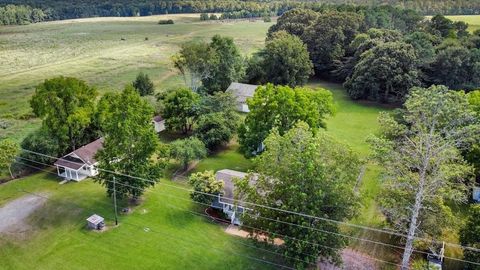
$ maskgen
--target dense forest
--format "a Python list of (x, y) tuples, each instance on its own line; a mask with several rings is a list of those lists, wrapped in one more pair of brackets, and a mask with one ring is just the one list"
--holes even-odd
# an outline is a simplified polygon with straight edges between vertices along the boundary
[[(330, 8), (331, 5), (339, 5), (344, 9), (353, 9), (352, 4), (357, 5), (375, 6), (386, 4), (406, 9), (412, 9), (423, 15), (446, 14), (480, 14), (480, 0), (413, 0), (407, 1), (403, 0), (356, 0), (352, 1), (344, 0), (329, 0), (320, 2), (304, 0), (290, 1), (266, 0), (251, 0), (247, 1), (231, 0), (223, 0), (219, 1), (207, 0), (186, 1), (178, 0), (163, 0), (159, 1), (143, 0), (138, 1), (128, 0), (109, 1), (105, 0), (101, 1), (87, 0), (83, 1), (61, 0), (0, 0), (0, 6), (14, 5), (21, 7), (16, 8), (12, 6), (6, 12), (4, 8), (0, 14), (2, 24), (17, 24), (13, 18), (19, 14), (25, 14), (24, 9), (36, 10), (41, 8), (42, 13), (41, 20), (52, 20), (78, 18), (102, 16), (142, 16), (172, 13), (189, 13), (212, 12), (224, 13), (224, 18), (239, 18), (258, 17), (266, 15), (282, 15), (285, 11), (295, 8), (307, 8), (319, 11)], [(39, 18), (30, 18), (28, 22), (35, 22)], [(19, 23), (25, 23), (24, 19)]]

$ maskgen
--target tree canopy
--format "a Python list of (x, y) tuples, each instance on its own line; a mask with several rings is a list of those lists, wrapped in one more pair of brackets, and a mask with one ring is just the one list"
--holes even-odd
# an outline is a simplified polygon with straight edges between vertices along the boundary
[(91, 140), (85, 132), (91, 123), (92, 117), (95, 110), (95, 100), (97, 96), (97, 92), (94, 88), (87, 85), (84, 81), (70, 77), (58, 77), (51, 79), (47, 79), (36, 87), (35, 92), (30, 101), (34, 114), (43, 120), (42, 125), (56, 140), (60, 146), (61, 152), (68, 150), (74, 150), (79, 146)]
[[(147, 187), (153, 186), (159, 179), (163, 171), (163, 165), (161, 161), (154, 161), (153, 156), (156, 152), (159, 142), (158, 138), (154, 131), (151, 121), (152, 121), (153, 110), (146, 101), (142, 100), (140, 96), (132, 86), (128, 86), (120, 93), (114, 93), (106, 96), (101, 99), (105, 99), (103, 110), (103, 114), (108, 116), (105, 121), (100, 122), (104, 136), (103, 148), (98, 152), (96, 157), (99, 162), (100, 171), (98, 176), (94, 180), (106, 187), (108, 196), (113, 194), (113, 177), (115, 177), (116, 184), (117, 196), (122, 197), (130, 197), (136, 201), (142, 195)], [(135, 178), (127, 176), (132, 174)], [(118, 174), (108, 172), (111, 171), (118, 173)]]
[(183, 169), (186, 171), (190, 162), (194, 160), (203, 158), (207, 154), (205, 146), (199, 139), (194, 137), (191, 137), (186, 139), (177, 140), (171, 143), (170, 148), (170, 153), (171, 157), (177, 159), (181, 164)]
[(258, 148), (273, 128), (277, 128), (278, 132), (282, 135), (295, 125), (297, 122), (302, 121), (306, 123), (314, 130), (327, 126), (324, 121), (327, 116), (334, 113), (333, 97), (331, 92), (325, 89), (293, 88), (286, 86), (274, 86), (272, 83), (265, 86), (260, 86), (255, 92), (255, 96), (247, 101), (250, 111), (246, 117), (245, 122), (239, 129), (239, 141), (243, 152), (248, 156), (253, 154), (258, 151)]
[(185, 134), (192, 131), (194, 123), (198, 120), (198, 111), (200, 103), (200, 95), (186, 88), (180, 88), (173, 91), (166, 93), (166, 95), (161, 97), (161, 101), (163, 104), (162, 116), (165, 120), (166, 128), (170, 130), (183, 132)]
[(141, 97), (142, 96), (153, 95), (154, 93), (154, 86), (148, 75), (143, 73), (144, 72), (140, 72), (133, 83), (133, 87), (137, 90)]
[[(334, 233), (341, 233), (337, 224), (279, 211), (271, 208), (277, 208), (340, 221), (352, 218), (356, 211), (358, 205), (354, 189), (355, 182), (360, 170), (361, 163), (358, 157), (346, 146), (339, 143), (322, 131), (317, 131), (315, 136), (308, 124), (302, 122), (298, 122), (282, 136), (275, 128), (265, 141), (266, 151), (256, 159), (256, 174), (246, 178), (236, 183), (236, 197), (254, 204), (248, 206), (251, 210), (244, 215), (244, 221), (247, 226), (257, 228), (263, 232), (267, 232), (267, 236), (272, 240), (280, 235), (286, 235), (291, 237), (282, 237), (285, 242), (282, 252), (289, 257), (286, 259), (300, 269), (316, 263), (319, 256), (338, 264), (341, 260), (338, 252), (347, 244), (346, 238)], [(309, 243), (327, 243), (329, 248)], [(251, 184), (251, 178), (255, 179), (255, 184)]]
[(11, 167), (16, 157), (19, 152), (19, 148), (18, 144), (13, 141), (9, 139), (2, 139), (4, 140), (0, 140), (0, 171), (7, 170), (9, 171), (11, 178), (14, 178), (13, 171), (12, 173)]
[[(189, 176), (188, 183), (194, 188), (190, 195), (193, 200), (200, 203), (210, 205), (212, 202), (215, 197), (213, 195), (217, 195), (221, 193), (224, 185), (223, 181), (216, 180), (215, 175), (213, 171), (206, 171), (202, 172), (198, 172), (193, 174)], [(206, 195), (210, 193), (211, 195)]]
[(451, 91), (446, 86), (432, 86), (428, 88), (413, 88), (406, 101), (402, 113), (395, 118), (387, 114), (382, 114), (381, 120), (382, 136), (372, 140), (376, 158), (384, 168), (385, 178), (380, 196), (380, 205), (389, 222), (397, 229), (404, 231), (407, 235), (402, 263), (402, 269), (408, 269), (415, 236), (420, 233), (422, 237), (436, 237), (449, 222), (453, 222), (449, 202), (466, 203), (469, 190), (472, 184), (473, 168), (464, 161), (460, 151), (469, 147), (478, 137), (480, 133), (480, 124), (475, 115), (469, 107), (466, 95), (462, 92)]
[[(467, 221), (465, 225), (460, 232), (460, 241), (461, 245), (466, 246), (473, 248), (480, 249), (480, 205), (471, 205)], [(464, 249), (464, 259), (473, 262), (480, 263), (480, 255), (478, 252), (468, 249)], [(473, 270), (479, 270), (480, 266), (469, 263), (466, 263), (464, 269)]]

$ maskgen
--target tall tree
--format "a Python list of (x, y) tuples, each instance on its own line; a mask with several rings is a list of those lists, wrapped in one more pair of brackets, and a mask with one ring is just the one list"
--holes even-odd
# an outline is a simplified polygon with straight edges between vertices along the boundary
[(202, 79), (203, 86), (207, 89), (204, 89), (209, 93), (220, 91), (225, 91), (231, 83), (231, 82), (240, 80), (244, 74), (243, 58), (240, 53), (232, 38), (228, 37), (223, 37), (219, 35), (213, 36), (209, 46), (213, 53), (213, 57), (204, 61), (208, 62), (209, 76)]
[(386, 42), (372, 48), (361, 55), (360, 60), (356, 65), (353, 73), (344, 84), (350, 97), (354, 99), (369, 99), (386, 103), (402, 101), (408, 93), (410, 88), (420, 84), (415, 52), (412, 46), (401, 42)]
[(207, 43), (198, 41), (193, 41), (182, 44), (180, 51), (172, 57), (173, 64), (183, 76), (185, 84), (194, 92), (198, 92), (202, 84), (202, 80), (212, 77), (211, 71), (209, 67), (210, 63), (209, 59), (215, 58), (215, 53)]
[[(354, 189), (355, 181), (360, 170), (361, 163), (357, 155), (346, 146), (338, 143), (324, 132), (319, 130), (315, 135), (306, 123), (299, 122), (282, 136), (275, 128), (265, 141), (267, 150), (256, 160), (256, 167), (255, 184), (251, 185), (249, 177), (236, 183), (236, 197), (256, 204), (247, 206), (252, 209), (244, 214), (244, 223), (251, 227), (261, 229), (260, 233), (267, 232), (267, 236), (272, 240), (279, 235), (285, 235), (290, 236), (282, 238), (285, 242), (283, 252), (298, 269), (306, 268), (309, 264), (316, 264), (319, 255), (324, 260), (332, 261), (338, 265), (341, 261), (338, 251), (347, 245), (346, 239), (338, 234), (341, 230), (337, 224), (307, 217), (279, 211), (271, 208), (276, 208), (339, 221), (351, 218), (356, 211), (358, 205)], [(326, 247), (314, 243), (323, 243)]]
[(449, 216), (449, 205), (445, 202), (450, 201), (461, 203), (467, 202), (468, 192), (471, 185), (472, 167), (466, 164), (459, 151), (470, 145), (473, 139), (480, 134), (480, 126), (474, 114), (469, 108), (465, 93), (451, 91), (443, 86), (433, 86), (427, 89), (421, 88), (413, 88), (406, 101), (403, 113), (399, 119), (394, 119), (391, 115), (383, 114), (381, 118), (381, 125), (383, 129), (383, 136), (372, 140), (376, 158), (384, 168), (386, 177), (381, 194), (380, 204), (389, 221), (397, 228), (406, 232), (406, 237), (404, 253), (402, 261), (402, 269), (409, 269), (409, 261), (413, 250), (414, 240), (417, 235), (422, 233), (432, 237), (439, 234)]
[(95, 109), (95, 100), (97, 96), (97, 91), (93, 88), (87, 85), (84, 81), (70, 77), (58, 77), (46, 80), (36, 87), (35, 92), (30, 101), (31, 106), (36, 116), (42, 118), (43, 122), (42, 124), (49, 133), (57, 140), (60, 145), (61, 153), (68, 149), (73, 150), (78, 146), (85, 143), (84, 138), (86, 136), (85, 131), (89, 126)]
[(144, 72), (140, 72), (133, 83), (133, 87), (138, 91), (141, 96), (153, 95), (154, 93), (154, 86), (148, 75), (143, 73)]
[(334, 61), (341, 60), (341, 58), (345, 56), (347, 46), (352, 42), (355, 36), (359, 32), (362, 22), (362, 16), (355, 13), (347, 12), (325, 12), (327, 13), (320, 14), (315, 23), (305, 30), (303, 34), (302, 39), (306, 44), (317, 74), (319, 74), (331, 71), (334, 67)]
[(333, 98), (330, 91), (323, 89), (295, 88), (293, 89), (287, 86), (276, 86), (269, 84), (258, 88), (255, 92), (255, 96), (247, 101), (250, 111), (246, 117), (245, 122), (239, 129), (239, 140), (242, 150), (246, 156), (251, 155), (260, 150), (259, 147), (273, 128), (277, 128), (278, 132), (282, 135), (291, 128), (299, 121), (305, 122), (314, 130), (327, 126), (324, 121), (327, 116), (334, 114)]
[(295, 36), (301, 37), (306, 29), (314, 23), (320, 14), (310, 9), (300, 9), (296, 8), (288, 11), (278, 18), (277, 22), (269, 28), (267, 36), (269, 38), (276, 32), (281, 31), (285, 31), (292, 35), (297, 35)]
[(13, 163), (15, 158), (19, 151), (19, 149), (18, 144), (13, 141), (9, 139), (2, 139), (4, 140), (0, 140), (0, 171), (4, 170), (8, 170), (10, 175), (13, 180), (14, 176), (11, 169), (12, 162)]
[[(153, 161), (153, 157), (159, 144), (158, 138), (155, 133), (151, 122), (151, 118), (153, 114), (153, 110), (139, 95), (132, 86), (127, 86), (122, 92), (109, 95), (103, 108), (103, 115), (108, 115), (108, 118), (101, 122), (101, 124), (104, 135), (103, 149), (97, 153), (97, 159), (99, 162), (99, 167), (103, 169), (95, 179), (96, 182), (100, 183), (107, 188), (107, 194), (112, 196), (113, 190), (113, 178), (115, 176), (117, 195), (121, 197), (129, 196), (136, 201), (144, 192), (147, 187), (153, 186), (162, 174), (163, 164)], [(107, 171), (117, 172), (118, 174), (111, 173)], [(128, 175), (134, 176), (135, 178), (127, 176)], [(141, 178), (148, 179), (143, 181)]]
[(313, 75), (313, 65), (311, 61), (305, 44), (298, 37), (291, 35), (284, 31), (273, 33), (271, 38), (267, 41), (265, 49), (261, 53), (263, 60), (262, 65), (265, 74), (264, 83), (269, 82), (275, 84), (294, 86), (304, 85), (311, 75)]
[(162, 115), (166, 122), (167, 129), (175, 131), (180, 131), (185, 134), (192, 131), (194, 123), (197, 121), (199, 114), (198, 112), (200, 103), (200, 97), (197, 93), (193, 92), (186, 88), (180, 88), (165, 94), (167, 95), (160, 98), (163, 108)]

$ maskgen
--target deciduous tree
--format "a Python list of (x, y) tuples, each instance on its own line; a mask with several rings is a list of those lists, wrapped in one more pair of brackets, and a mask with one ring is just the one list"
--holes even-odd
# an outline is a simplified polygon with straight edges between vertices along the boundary
[(239, 141), (243, 152), (248, 156), (254, 154), (260, 145), (273, 128), (277, 128), (278, 132), (282, 135), (291, 128), (299, 121), (305, 122), (314, 130), (327, 126), (324, 121), (327, 116), (334, 113), (333, 98), (330, 91), (323, 89), (316, 89), (302, 88), (298, 87), (293, 89), (287, 86), (275, 86), (271, 84), (257, 88), (254, 97), (247, 101), (250, 111), (245, 120), (244, 124), (239, 127)]
[[(465, 225), (460, 232), (460, 242), (463, 246), (467, 246), (476, 249), (480, 249), (480, 205), (471, 205), (467, 221)], [(480, 263), (480, 254), (474, 250), (468, 249), (463, 250), (465, 260), (472, 262)], [(469, 263), (465, 263), (465, 269), (470, 270), (479, 270), (480, 266)]]
[(409, 269), (410, 256), (413, 250), (414, 240), (417, 235), (436, 238), (448, 221), (450, 209), (448, 202), (466, 203), (471, 183), (473, 170), (462, 158), (460, 150), (469, 146), (480, 133), (480, 126), (474, 114), (469, 107), (465, 93), (451, 91), (444, 86), (433, 86), (427, 89), (417, 87), (412, 90), (405, 103), (405, 108), (400, 120), (384, 113), (381, 118), (381, 125), (383, 129), (383, 136), (372, 140), (376, 158), (384, 168), (385, 179), (380, 197), (380, 205), (388, 220), (398, 229), (404, 231), (406, 235), (405, 246), (402, 262), (402, 269)]
[(171, 143), (170, 152), (171, 157), (177, 159), (181, 163), (184, 170), (187, 170), (190, 162), (194, 160), (202, 158), (206, 156), (206, 150), (205, 146), (202, 141), (194, 137), (185, 139), (177, 140)]
[(196, 93), (186, 88), (180, 88), (166, 94), (165, 96), (160, 99), (163, 104), (163, 110), (162, 115), (166, 122), (167, 129), (175, 131), (180, 131), (185, 134), (192, 131), (194, 123), (197, 121), (199, 115), (198, 112), (200, 101), (200, 96)]
[(85, 143), (84, 138), (87, 135), (83, 132), (89, 127), (95, 108), (95, 100), (97, 96), (97, 92), (94, 88), (87, 85), (84, 81), (70, 77), (58, 77), (46, 80), (37, 86), (35, 92), (30, 101), (31, 106), (35, 115), (43, 119), (42, 126), (57, 140), (60, 145), (61, 153), (68, 149), (75, 150), (76, 147)]
[(266, 151), (256, 159), (256, 167), (255, 184), (251, 186), (250, 177), (236, 182), (236, 197), (254, 204), (247, 206), (252, 209), (244, 214), (244, 223), (249, 227), (254, 227), (260, 230), (252, 233), (260, 233), (267, 232), (267, 236), (272, 240), (280, 235), (289, 235), (284, 237), (283, 254), (288, 256), (287, 259), (299, 269), (305, 268), (310, 264), (316, 264), (319, 256), (324, 260), (332, 261), (338, 265), (341, 261), (339, 251), (347, 245), (346, 238), (339, 235), (340, 231), (338, 224), (308, 217), (279, 211), (274, 208), (340, 221), (352, 218), (358, 206), (354, 187), (361, 165), (359, 158), (346, 146), (339, 143), (322, 131), (318, 131), (315, 135), (306, 123), (300, 122), (282, 136), (275, 128), (265, 141)]
[(154, 86), (148, 75), (143, 73), (144, 72), (140, 72), (137, 76), (135, 81), (133, 82), (133, 86), (138, 92), (141, 96), (153, 95), (154, 93)]
[[(136, 201), (144, 192), (146, 188), (153, 186), (159, 179), (163, 170), (163, 163), (153, 161), (153, 156), (156, 152), (159, 141), (154, 131), (151, 121), (153, 110), (140, 96), (132, 86), (127, 86), (122, 92), (109, 95), (103, 108), (104, 114), (109, 116), (101, 124), (104, 135), (103, 149), (98, 152), (96, 157), (99, 162), (100, 173), (94, 180), (107, 188), (107, 194), (112, 196), (113, 190), (113, 177), (115, 177), (116, 184), (117, 196), (122, 197), (129, 196)], [(117, 174), (109, 172), (110, 171), (116, 172)]]
[[(209, 204), (213, 201), (214, 197), (213, 195), (217, 195), (221, 193), (223, 189), (223, 181), (216, 180), (215, 175), (213, 171), (203, 171), (205, 172), (200, 172), (192, 174), (188, 179), (188, 183), (192, 186), (194, 191), (190, 193), (191, 198), (195, 201), (205, 204)], [(204, 193), (212, 194), (208, 195)]]
[(8, 170), (12, 179), (14, 178), (14, 176), (11, 169), (12, 163), (14, 162), (15, 158), (19, 151), (19, 147), (18, 144), (13, 141), (9, 139), (2, 139), (4, 140), (0, 140), (0, 171), (4, 170)]

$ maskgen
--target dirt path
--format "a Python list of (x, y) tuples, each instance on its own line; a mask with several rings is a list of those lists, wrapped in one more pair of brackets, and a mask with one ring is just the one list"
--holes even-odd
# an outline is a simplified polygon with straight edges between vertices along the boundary
[(26, 195), (10, 202), (6, 204), (0, 208), (0, 234), (15, 234), (24, 232), (30, 228), (27, 222), (27, 219), (35, 210), (44, 205), (47, 200), (46, 194), (42, 194), (43, 197), (38, 196), (34, 195)]

